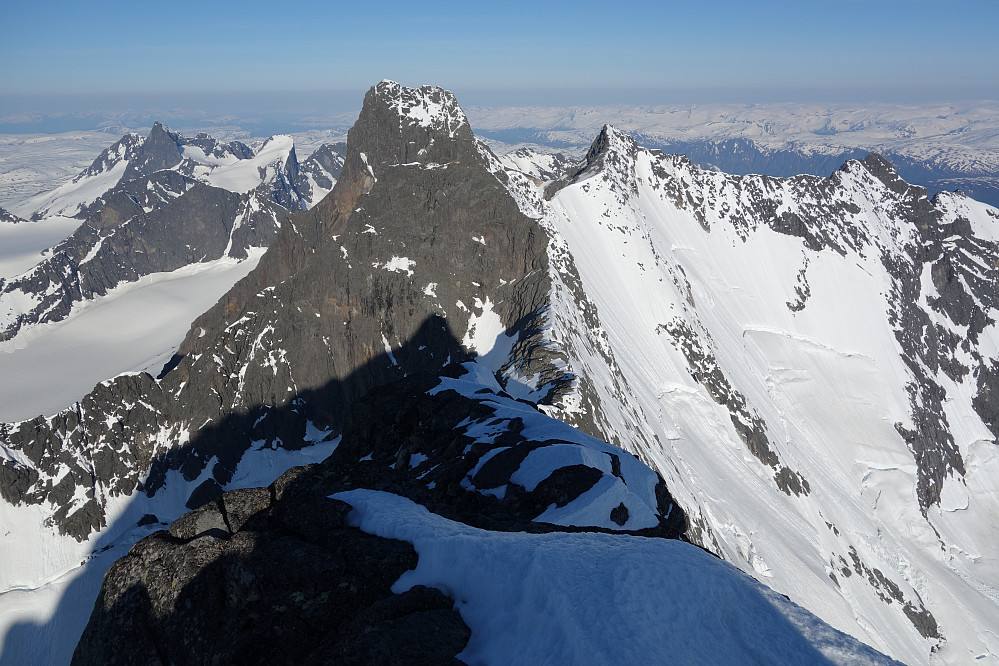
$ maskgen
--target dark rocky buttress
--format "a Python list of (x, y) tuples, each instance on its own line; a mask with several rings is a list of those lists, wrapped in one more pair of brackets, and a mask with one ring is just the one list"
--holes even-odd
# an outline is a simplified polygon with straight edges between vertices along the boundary
[[(178, 470), (191, 482), (211, 461), (214, 482), (225, 486), (251, 442), (266, 442), (268, 446), (300, 446), (308, 423), (336, 432), (348, 405), (372, 388), (416, 371), (435, 371), (470, 354), (460, 343), (476, 310), (490, 306), (506, 328), (516, 331), (546, 304), (547, 276), (546, 234), (524, 214), (490, 170), (453, 95), (435, 88), (410, 89), (386, 81), (368, 91), (358, 121), (350, 131), (344, 168), (331, 194), (310, 210), (287, 217), (259, 266), (194, 323), (169, 369), (158, 381), (144, 374), (105, 381), (75, 407), (53, 417), (0, 426), (0, 442), (22, 453), (29, 463), (3, 462), (4, 497), (31, 503), (52, 503), (60, 529), (81, 539), (102, 523), (105, 496), (130, 494), (149, 473), (141, 489), (151, 496), (162, 487), (168, 470)], [(59, 504), (63, 485), (81, 487), (74, 505)]]

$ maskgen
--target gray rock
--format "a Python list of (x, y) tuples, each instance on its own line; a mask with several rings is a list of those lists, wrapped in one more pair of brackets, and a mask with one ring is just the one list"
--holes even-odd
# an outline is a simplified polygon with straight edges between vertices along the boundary
[(11, 213), (4, 208), (0, 207), (0, 222), (8, 223), (13, 224), (23, 222), (25, 222), (25, 220)]

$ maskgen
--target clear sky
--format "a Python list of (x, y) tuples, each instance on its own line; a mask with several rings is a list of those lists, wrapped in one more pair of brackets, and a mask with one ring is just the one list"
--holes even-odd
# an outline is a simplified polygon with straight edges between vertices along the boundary
[(473, 0), (433, 2), (363, 0), (307, 2), (184, 0), (160, 3), (105, 1), (0, 0), (0, 99), (0, 111), (33, 110), (76, 112), (155, 97), (183, 104), (238, 99), (275, 108), (322, 97), (357, 107), (361, 91), (385, 77), (410, 85), (432, 83), (454, 90), (464, 104), (650, 103), (800, 101), (937, 101), (999, 98), (999, 0), (701, 0), (641, 2), (477, 2)]

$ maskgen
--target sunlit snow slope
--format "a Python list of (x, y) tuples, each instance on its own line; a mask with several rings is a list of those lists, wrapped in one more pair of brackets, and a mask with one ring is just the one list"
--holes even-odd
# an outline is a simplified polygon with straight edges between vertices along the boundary
[(563, 406), (561, 417), (593, 426), (658, 469), (692, 519), (700, 542), (837, 627), (903, 661), (963, 663), (982, 657), (999, 660), (999, 562), (999, 456), (989, 384), (999, 350), (994, 300), (999, 212), (959, 195), (942, 195), (930, 203), (921, 189), (909, 187), (877, 156), (849, 163), (830, 178), (735, 177), (699, 170), (684, 158), (637, 148), (632, 138), (607, 127), (591, 148), (587, 166), (548, 202), (527, 203), (550, 229), (554, 287), (549, 336), (569, 355), (569, 365), (580, 376), (576, 396)]

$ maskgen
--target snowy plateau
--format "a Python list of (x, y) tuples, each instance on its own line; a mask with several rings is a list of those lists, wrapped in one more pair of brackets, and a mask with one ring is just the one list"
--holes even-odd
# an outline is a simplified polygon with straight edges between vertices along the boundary
[[(472, 110), (481, 139), (450, 92), (384, 81), (370, 89), (346, 143), (322, 142), (300, 163), (291, 135), (245, 142), (176, 133), (161, 125), (108, 142), (88, 165), (84, 134), (29, 174), (23, 162), (7, 175), (0, 244), (0, 664), (96, 663), (277, 663), (822, 663), (999, 664), (999, 291), (999, 210), (962, 192), (930, 192), (902, 176), (919, 161), (925, 186), (961, 179), (987, 189), (999, 170), (994, 109), (873, 110), (867, 116), (770, 108), (689, 110), (682, 120), (667, 110), (584, 110), (549, 118), (538, 109)], [(819, 175), (724, 173), (734, 145), (779, 169), (842, 160)], [(746, 136), (721, 136), (718, 117), (745, 128)], [(700, 144), (693, 159), (661, 149)], [(23, 155), (40, 154), (36, 136)]]

